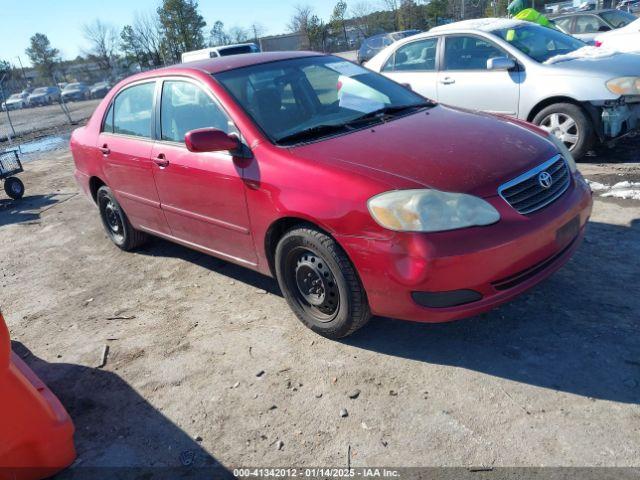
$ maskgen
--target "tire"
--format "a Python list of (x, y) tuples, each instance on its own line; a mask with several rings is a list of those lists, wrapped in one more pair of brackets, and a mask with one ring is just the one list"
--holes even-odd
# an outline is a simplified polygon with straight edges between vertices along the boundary
[(10, 177), (5, 180), (4, 185), (4, 189), (7, 195), (14, 200), (18, 200), (22, 198), (24, 194), (25, 188), (23, 182), (19, 178), (15, 177)]
[(117, 247), (125, 251), (130, 251), (145, 243), (148, 239), (148, 235), (133, 228), (124, 211), (109, 188), (105, 186), (101, 186), (98, 190), (96, 197), (101, 219), (106, 232), (109, 237)]
[(277, 244), (275, 255), (276, 276), (282, 291), (291, 308), (302, 323), (315, 332), (327, 338), (336, 339), (348, 336), (366, 324), (371, 316), (366, 294), (356, 271), (348, 258), (336, 241), (324, 233), (312, 227), (300, 226), (287, 231)]
[(572, 153), (576, 159), (580, 158), (586, 154), (593, 144), (595, 137), (593, 124), (584, 110), (577, 105), (569, 103), (557, 103), (549, 106), (540, 111), (533, 119), (533, 123), (555, 135), (562, 140)]

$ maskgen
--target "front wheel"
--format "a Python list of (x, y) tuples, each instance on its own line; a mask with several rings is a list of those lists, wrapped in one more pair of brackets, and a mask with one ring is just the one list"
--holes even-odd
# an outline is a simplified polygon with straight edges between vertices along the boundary
[(148, 238), (145, 233), (134, 229), (130, 223), (125, 213), (108, 187), (102, 186), (97, 193), (97, 202), (102, 222), (107, 234), (116, 246), (125, 251), (129, 251), (143, 244)]
[(4, 189), (7, 195), (14, 200), (18, 200), (22, 198), (24, 194), (25, 188), (23, 182), (19, 178), (15, 177), (10, 177), (5, 180)]
[(576, 159), (585, 155), (592, 146), (594, 139), (594, 133), (593, 124), (583, 109), (577, 105), (568, 103), (557, 103), (549, 106), (540, 111), (533, 119), (533, 123), (559, 138), (571, 152)]
[(299, 227), (288, 231), (277, 244), (275, 255), (276, 275), (281, 289), (288, 303), (297, 316), (307, 327), (323, 336), (334, 339), (341, 338), (349, 335), (367, 323), (370, 317), (370, 311), (365, 292), (355, 269), (342, 249), (331, 237), (313, 227)]

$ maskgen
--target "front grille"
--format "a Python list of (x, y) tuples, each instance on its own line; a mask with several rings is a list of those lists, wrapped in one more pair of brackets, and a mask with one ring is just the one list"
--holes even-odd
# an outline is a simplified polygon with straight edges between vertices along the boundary
[[(521, 214), (528, 214), (536, 211), (550, 204), (562, 195), (567, 189), (570, 183), (571, 176), (567, 164), (562, 156), (558, 155), (550, 160), (506, 183), (501, 186), (498, 191), (502, 198)], [(544, 171), (550, 175), (551, 185), (545, 188), (539, 178)]]

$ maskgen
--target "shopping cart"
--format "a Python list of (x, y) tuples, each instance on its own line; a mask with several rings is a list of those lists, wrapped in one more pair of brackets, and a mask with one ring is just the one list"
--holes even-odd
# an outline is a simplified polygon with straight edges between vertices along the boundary
[(4, 189), (8, 196), (16, 200), (20, 199), (24, 194), (25, 188), (23, 182), (14, 175), (23, 172), (22, 165), (19, 158), (17, 150), (9, 150), (0, 152), (0, 180), (4, 180)]

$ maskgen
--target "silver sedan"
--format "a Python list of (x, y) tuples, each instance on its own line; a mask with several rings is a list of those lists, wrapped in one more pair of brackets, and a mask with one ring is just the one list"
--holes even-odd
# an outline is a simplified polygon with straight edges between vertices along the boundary
[(595, 142), (615, 138), (636, 131), (640, 116), (640, 56), (615, 53), (593, 47), (559, 31), (522, 21), (503, 19), (477, 19), (449, 24), (392, 44), (373, 58), (366, 66), (408, 86), (424, 96), (449, 105), (513, 116), (536, 124), (558, 136), (577, 157), (583, 156)]

